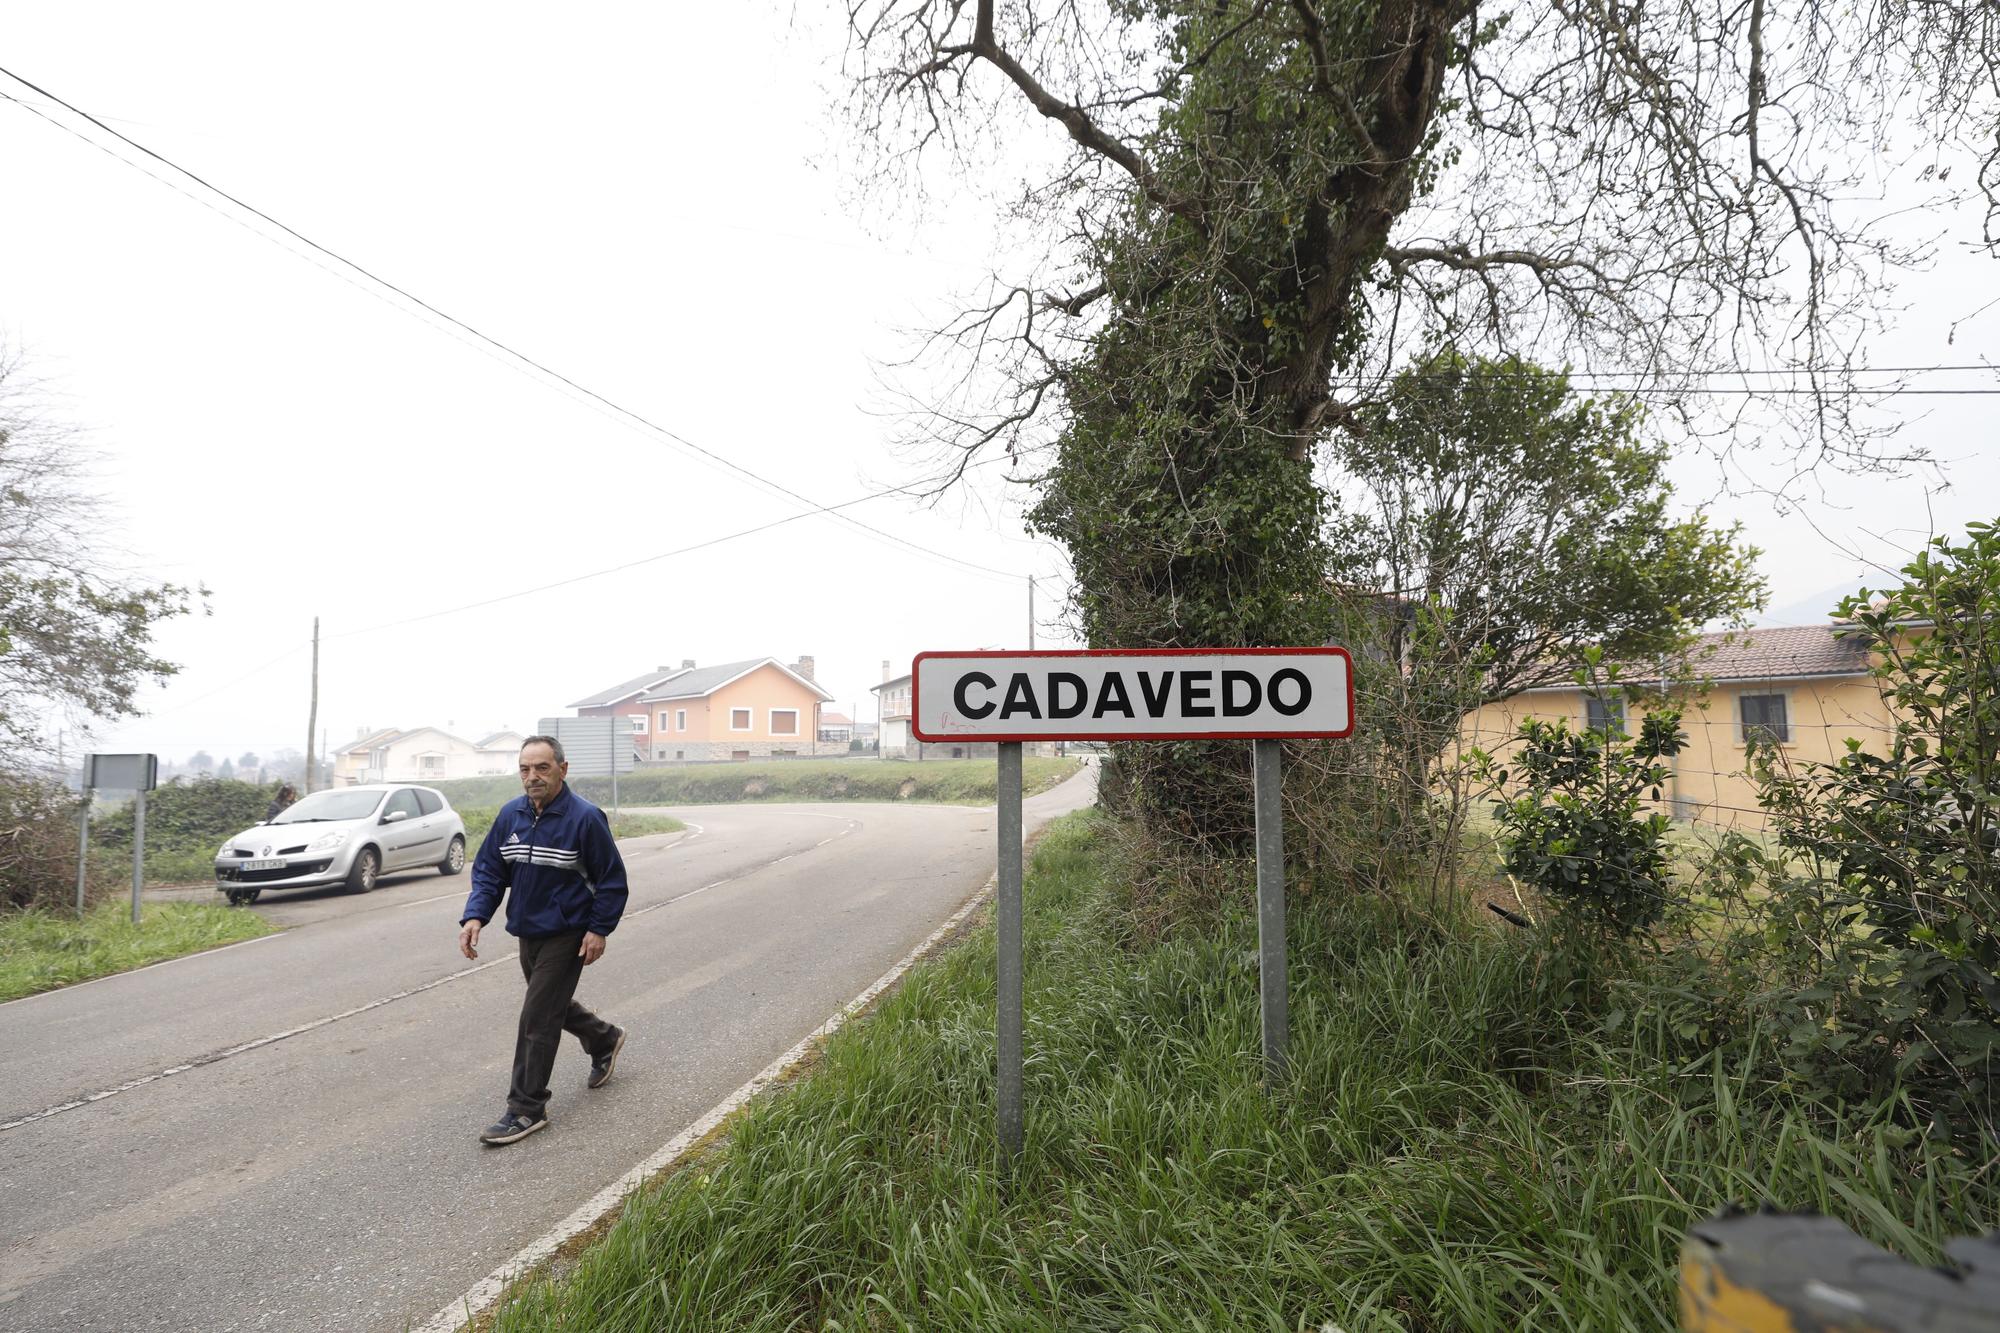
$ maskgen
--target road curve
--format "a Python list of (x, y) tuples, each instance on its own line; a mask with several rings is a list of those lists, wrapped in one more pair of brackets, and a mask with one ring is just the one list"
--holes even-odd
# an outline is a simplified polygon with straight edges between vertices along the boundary
[[(634, 894), (605, 959), (585, 973), (580, 998), (632, 1033), (611, 1086), (584, 1091), (585, 1058), (571, 1041), (557, 1060), (550, 1129), (511, 1148), (484, 1149), (474, 1135), (502, 1109), (522, 984), (510, 936), (490, 929), (476, 965), (455, 953), (455, 925), (468, 881), (413, 878), (366, 898), (259, 906), (303, 923), (285, 934), (0, 1007), (0, 1330), (399, 1330), (421, 1321), (549, 1229), (813, 1029), (927, 935), (982, 885), (994, 867), (993, 808), (848, 803), (677, 808), (690, 833), (625, 843)], [(1092, 799), (1091, 771), (1025, 803), (1029, 830)]]

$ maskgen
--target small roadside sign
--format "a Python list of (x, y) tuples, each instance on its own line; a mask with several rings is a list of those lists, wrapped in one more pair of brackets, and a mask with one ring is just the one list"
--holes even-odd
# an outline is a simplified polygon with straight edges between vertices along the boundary
[(1354, 728), (1353, 668), (1345, 648), (1329, 647), (925, 652), (913, 659), (911, 732), (921, 740), (998, 742), (997, 1041), (997, 1121), (1000, 1144), (1011, 1158), (1024, 1142), (1022, 1064), (1022, 743), (1038, 741), (1161, 741), (1228, 738), (1253, 744), (1262, 1054), (1266, 1085), (1275, 1087), (1287, 1073), (1288, 1014), (1281, 789), (1281, 741), (1288, 739), (1347, 737)]
[(80, 919), (85, 911), (90, 803), (93, 792), (100, 789), (129, 790), (134, 792), (134, 838), (131, 918), (134, 926), (140, 923), (143, 878), (147, 793), (158, 786), (158, 756), (151, 754), (92, 754), (86, 756), (83, 775), (84, 799), (81, 807), (77, 899), (77, 912)]

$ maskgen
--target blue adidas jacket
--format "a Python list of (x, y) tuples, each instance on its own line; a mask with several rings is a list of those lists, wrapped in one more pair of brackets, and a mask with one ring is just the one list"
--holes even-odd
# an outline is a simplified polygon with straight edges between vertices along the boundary
[(472, 888), (460, 921), (489, 922), (504, 896), (507, 904), (506, 931), (517, 936), (535, 937), (582, 929), (607, 936), (616, 928), (629, 895), (626, 871), (603, 811), (574, 793), (567, 784), (539, 815), (525, 795), (508, 802), (497, 814), (472, 866)]

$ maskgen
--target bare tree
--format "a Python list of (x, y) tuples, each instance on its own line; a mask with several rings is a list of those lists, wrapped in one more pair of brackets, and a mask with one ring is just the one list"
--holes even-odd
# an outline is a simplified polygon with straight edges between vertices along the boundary
[[(1925, 254), (1861, 199), (1920, 152), (1935, 169), (1898, 178), (1931, 205), (1983, 194), (1992, 246), (2000, 118), (2000, 11), (1987, 0), (1889, 0), (1859, 11), (1814, 1), (1778, 12), (1761, 0), (1563, 0), (1501, 13), (1446, 0), (849, 0), (853, 110), (882, 180), (907, 182), (937, 155), (971, 166), (1028, 114), (1058, 125), (1067, 151), (1027, 185), (1017, 208), (1048, 242), (1041, 270), (1003, 282), (940, 330), (930, 349), (960, 364), (925, 424), (933, 444), (964, 465), (991, 446), (1045, 451), (1031, 524), (1065, 544), (1076, 574), (1072, 612), (1086, 641), (1105, 646), (1318, 642), (1334, 625), (1328, 575), (1355, 530), (1314, 477), (1315, 453), (1357, 438), (1394, 373), (1444, 346), (1631, 372), (1669, 388), (1716, 367), (1793, 370), (1766, 395), (1798, 428), (1802, 464), (1881, 465), (1890, 455), (1859, 426), (1856, 358), (1900, 270)], [(1187, 747), (1133, 755), (1132, 808), (1161, 831), (1240, 837), (1248, 829), (1240, 754)], [(1952, 185), (1949, 167), (1971, 160), (1974, 184)]]
[[(2000, 245), (2000, 10), (1985, 0), (1892, 0), (1859, 9), (1750, 0), (1565, 0), (1498, 13), (1461, 0), (1386, 0), (1373, 6), (1324, 0), (849, 0), (853, 112), (885, 178), (903, 184), (932, 157), (984, 166), (984, 151), (1028, 110), (1060, 126), (1070, 150), (1020, 201), (1051, 242), (1046, 270), (1003, 283), (939, 333), (951, 348), (1007, 377), (1010, 393), (953, 400), (932, 424), (938, 439), (970, 454), (1064, 408), (1066, 373), (1102, 321), (1144, 319), (1197, 284), (1207, 289), (1206, 329), (1181, 316), (1163, 345), (1226, 364), (1244, 392), (1284, 403), (1273, 444), (1300, 460), (1416, 346), (1453, 345), (1630, 372), (1669, 391), (1718, 368), (1796, 371), (1742, 382), (1805, 431), (1814, 453), (1864, 465), (1884, 461), (1853, 412), (1870, 397), (1850, 375), (1898, 270), (1927, 256), (1922, 216), (1971, 196), (1985, 206), (1981, 245)], [(1881, 201), (1892, 176), (1902, 196), (1896, 210)]]
[(38, 723), (47, 710), (61, 711), (76, 720), (134, 714), (134, 695), (144, 679), (165, 680), (176, 668), (150, 651), (152, 627), (161, 620), (185, 613), (202, 590), (131, 582), (104, 559), (106, 518), (91, 490), (90, 461), (74, 430), (42, 409), (40, 387), (26, 375), (18, 358), (0, 356), (0, 733), (11, 745), (39, 749)]

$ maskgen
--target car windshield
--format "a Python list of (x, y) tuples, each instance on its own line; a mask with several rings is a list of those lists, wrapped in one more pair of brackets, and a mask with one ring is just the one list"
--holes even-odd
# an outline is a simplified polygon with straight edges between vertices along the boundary
[(272, 822), (276, 824), (346, 820), (363, 818), (371, 814), (383, 799), (384, 793), (378, 789), (329, 790), (311, 794), (301, 799), (277, 816)]

